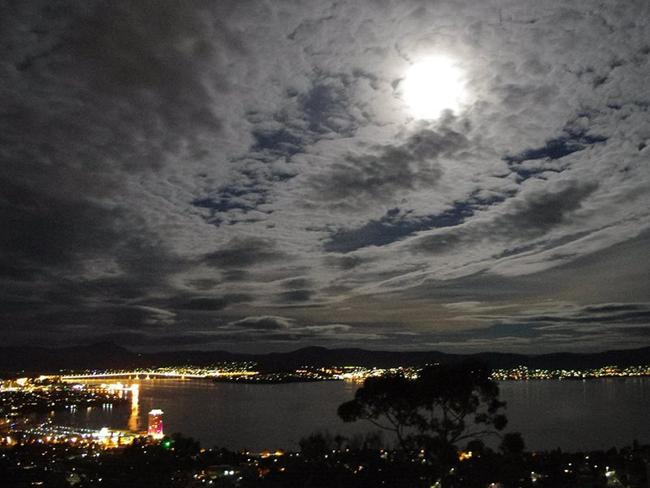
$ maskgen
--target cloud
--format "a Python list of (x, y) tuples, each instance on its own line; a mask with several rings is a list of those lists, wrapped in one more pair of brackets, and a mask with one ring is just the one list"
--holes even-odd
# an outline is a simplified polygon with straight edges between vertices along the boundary
[(177, 308), (181, 309), (201, 311), (216, 311), (221, 310), (229, 306), (230, 304), (246, 302), (251, 300), (251, 297), (245, 294), (228, 294), (221, 297), (202, 297), (192, 298), (179, 304)]
[(372, 220), (357, 228), (339, 229), (331, 233), (330, 237), (323, 246), (326, 251), (347, 253), (368, 246), (383, 246), (412, 235), (418, 232), (437, 228), (450, 227), (458, 225), (475, 212), (467, 202), (454, 202), (453, 207), (438, 214), (422, 216), (412, 215), (413, 211), (403, 211), (397, 207), (389, 210), (379, 220)]
[(312, 297), (313, 291), (306, 289), (297, 289), (292, 291), (282, 292), (279, 296), (279, 300), (284, 303), (287, 302), (305, 302), (309, 301)]
[(292, 320), (283, 317), (271, 316), (257, 316), (255, 317), (248, 317), (229, 323), (230, 327), (260, 330), (282, 330), (292, 328)]
[(203, 257), (203, 261), (210, 266), (225, 268), (244, 268), (252, 266), (259, 263), (267, 263), (277, 261), (284, 257), (284, 253), (275, 249), (274, 241), (251, 237), (249, 238), (234, 238), (224, 247), (216, 251), (207, 254)]
[[(509, 348), (513, 350), (597, 348), (597, 342), (623, 347), (647, 342), (645, 309), (623, 308), (647, 304), (650, 179), (647, 171), (650, 131), (648, 122), (649, 26), (637, 20), (650, 16), (650, 6), (643, 0), (604, 4), (595, 10), (584, 3), (458, 2), (308, 2), (255, 4), (225, 0), (220, 2), (176, 3), (25, 2), (8, 7), (0, 22), (0, 284), (3, 290), (1, 339), (7, 343), (81, 342), (112, 334), (125, 344), (143, 345), (143, 337), (162, 348), (175, 346), (174, 336), (188, 347), (277, 348), (316, 343), (346, 345), (370, 341), (377, 347)], [(467, 104), (437, 120), (415, 120), (403, 101), (403, 76), (414, 62), (439, 53), (455, 60), (464, 74)]]
[(120, 223), (124, 216), (121, 210), (108, 207), (89, 201), (81, 201), (61, 195), (49, 195), (27, 186), (18, 185), (10, 181), (5, 180), (0, 182), (3, 186), (2, 205), (0, 212), (0, 218), (5, 225), (3, 234), (0, 238), (0, 245), (4, 259), (15, 266), (26, 265), (45, 267), (52, 266), (70, 266), (87, 256), (97, 256), (110, 251), (119, 239)]
[(292, 278), (282, 282), (281, 285), (284, 288), (291, 290), (299, 289), (308, 287), (311, 285), (311, 281), (306, 278)]
[(535, 235), (546, 231), (563, 223), (570, 215), (581, 207), (583, 201), (597, 189), (598, 185), (594, 182), (582, 182), (570, 181), (561, 181), (559, 185), (549, 191), (532, 191), (525, 194), (522, 200), (513, 200), (512, 205), (507, 213), (499, 217), (494, 224), (498, 231), (529, 232)]
[(409, 137), (404, 143), (394, 146), (388, 145), (379, 147), (377, 155), (348, 155), (341, 161), (335, 162), (327, 172), (313, 176), (308, 183), (315, 190), (313, 196), (330, 204), (338, 204), (351, 207), (365, 207), (381, 200), (390, 200), (399, 192), (433, 187), (441, 177), (442, 170), (437, 161), (441, 157), (450, 157), (469, 143), (461, 133), (446, 129), (439, 132), (425, 129)]
[[(583, 203), (598, 187), (597, 183), (562, 179), (552, 186), (547, 184), (543, 190), (534, 186), (527, 188), (517, 197), (511, 198), (489, 211), (482, 212), (477, 219), (471, 220), (464, 225), (460, 224), (449, 229), (431, 233), (415, 239), (409, 244), (414, 251), (433, 254), (453, 253), (483, 241), (489, 237), (493, 243), (492, 247), (485, 247), (488, 252), (502, 248), (501, 254), (518, 253), (510, 250), (520, 246), (519, 242), (546, 236), (555, 229), (571, 223), (571, 217), (582, 207)], [(519, 252), (532, 249), (525, 246)], [(534, 247), (544, 247), (535, 242)]]
[[(382, 336), (372, 332), (356, 332), (352, 326), (344, 324), (333, 324), (329, 323), (310, 325), (301, 324), (295, 320), (277, 316), (252, 316), (229, 323), (223, 330), (230, 331), (231, 338), (236, 341), (251, 340), (261, 340), (281, 342), (294, 342), (304, 340), (311, 340), (320, 343), (324, 341), (343, 344), (347, 341), (382, 340)], [(232, 337), (232, 331), (245, 331), (244, 335), (238, 334)]]
[(566, 128), (568, 134), (546, 141), (543, 147), (527, 149), (519, 154), (505, 157), (505, 161), (509, 164), (510, 169), (515, 172), (520, 181), (548, 172), (562, 172), (567, 168), (567, 164), (558, 163), (558, 161), (569, 155), (595, 145), (606, 142), (606, 137), (585, 134), (582, 129), (574, 129)]
[(349, 255), (347, 256), (327, 255), (324, 259), (325, 265), (346, 270), (354, 268), (362, 264), (363, 260), (360, 256), (353, 256)]
[(506, 338), (519, 338), (536, 341), (541, 344), (553, 344), (557, 347), (569, 348), (572, 341), (579, 343), (591, 343), (591, 350), (615, 346), (628, 348), (638, 346), (638, 341), (647, 339), (650, 314), (650, 304), (645, 303), (637, 304), (608, 304), (581, 307), (565, 306), (558, 310), (549, 310), (545, 313), (526, 312), (500, 317), (491, 314), (484, 317), (491, 322), (497, 321), (488, 327), (463, 334), (475, 338), (502, 340)]

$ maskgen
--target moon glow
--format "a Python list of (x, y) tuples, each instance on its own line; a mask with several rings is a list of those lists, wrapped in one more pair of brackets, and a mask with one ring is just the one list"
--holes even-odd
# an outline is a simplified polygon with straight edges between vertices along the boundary
[(443, 57), (434, 57), (425, 59), (412, 65), (407, 72), (403, 84), (403, 99), (409, 107), (412, 115), (418, 119), (437, 119), (444, 110), (458, 111), (466, 97), (465, 84), (462, 70), (450, 59)]

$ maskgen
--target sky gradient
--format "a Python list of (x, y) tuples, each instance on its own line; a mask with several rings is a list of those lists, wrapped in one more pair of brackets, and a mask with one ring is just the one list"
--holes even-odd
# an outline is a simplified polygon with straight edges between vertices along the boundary
[[(138, 349), (221, 349), (250, 352), (293, 349), (308, 345), (455, 351), (589, 351), (650, 345), (650, 4), (647, 0), (609, 1), (286, 1), (240, 1), (4, 2), (0, 14), (0, 344), (66, 345), (110, 341)], [(453, 60), (465, 76), (466, 101), (461, 108), (432, 119), (415, 119), (403, 99), (404, 74), (417, 61), (439, 54)]]

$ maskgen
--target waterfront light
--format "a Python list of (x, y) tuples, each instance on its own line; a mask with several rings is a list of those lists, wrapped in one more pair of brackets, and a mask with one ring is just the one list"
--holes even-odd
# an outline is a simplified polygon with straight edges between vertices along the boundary
[(162, 417), (164, 412), (160, 409), (152, 409), (148, 414), (148, 427), (147, 431), (148, 435), (156, 439), (160, 439), (164, 437), (163, 425), (163, 421)]

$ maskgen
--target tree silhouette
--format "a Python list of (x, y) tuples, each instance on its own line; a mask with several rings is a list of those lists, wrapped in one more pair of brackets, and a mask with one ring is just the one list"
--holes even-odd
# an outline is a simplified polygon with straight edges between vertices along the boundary
[(412, 459), (423, 460), (443, 474), (457, 459), (457, 451), (460, 443), (496, 434), (505, 427), (507, 420), (501, 412), (506, 404), (498, 399), (499, 391), (497, 383), (490, 378), (490, 370), (483, 365), (474, 363), (462, 363), (457, 365), (437, 365), (424, 368), (414, 380), (398, 375), (368, 378), (356, 393), (354, 399), (341, 405), (337, 413), (344, 421), (349, 422), (365, 419), (379, 427), (393, 432), (403, 452)]

